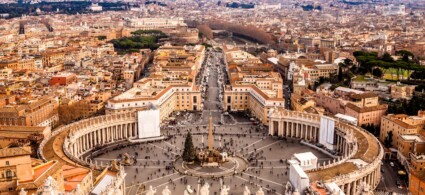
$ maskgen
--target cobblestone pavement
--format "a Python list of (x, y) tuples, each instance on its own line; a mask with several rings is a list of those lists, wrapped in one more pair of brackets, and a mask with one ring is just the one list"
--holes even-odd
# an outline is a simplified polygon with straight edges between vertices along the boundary
[[(223, 178), (222, 182), (230, 187), (230, 194), (241, 194), (242, 186), (248, 185), (252, 192), (256, 191), (258, 186), (262, 186), (269, 194), (281, 194), (288, 179), (288, 168), (286, 160), (291, 158), (294, 153), (298, 153), (312, 151), (319, 159), (319, 161), (330, 160), (328, 156), (301, 144), (295, 140), (283, 140), (267, 136), (266, 132), (262, 131), (249, 134), (249, 131), (254, 131), (255, 127), (251, 125), (230, 125), (228, 126), (216, 126), (214, 138), (214, 143), (216, 148), (225, 147), (239, 155), (251, 160), (246, 171), (242, 173)], [(141, 194), (139, 188), (143, 185), (147, 187), (151, 185), (160, 192), (167, 185), (176, 194), (181, 194), (187, 184), (197, 189), (198, 178), (184, 175), (177, 172), (173, 169), (173, 163), (177, 156), (181, 154), (185, 138), (185, 132), (191, 131), (193, 135), (193, 140), (195, 147), (201, 147), (205, 145), (207, 141), (207, 128), (196, 128), (196, 125), (172, 128), (167, 130), (169, 134), (175, 134), (174, 138), (167, 141), (162, 141), (150, 143), (144, 143), (137, 145), (112, 151), (94, 158), (98, 162), (107, 163), (114, 159), (118, 159), (121, 154), (128, 153), (137, 158), (137, 163), (133, 166), (128, 166), (125, 168), (127, 173), (126, 181), (127, 189), (127, 194)], [(204, 179), (211, 185), (210, 194), (218, 193), (221, 185), (220, 178)]]

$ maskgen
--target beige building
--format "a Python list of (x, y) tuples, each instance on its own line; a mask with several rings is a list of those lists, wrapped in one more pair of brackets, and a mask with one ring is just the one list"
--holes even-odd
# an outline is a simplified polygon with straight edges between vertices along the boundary
[(53, 127), (57, 123), (58, 119), (58, 115), (57, 111), (58, 103), (55, 99), (46, 96), (35, 100), (29, 100), (31, 101), (21, 103), (17, 105), (8, 105), (0, 109), (0, 125), (26, 126), (49, 126)]
[(0, 67), (7, 68), (14, 70), (35, 70), (36, 68), (35, 59), (33, 58), (28, 58), (24, 59), (5, 59), (0, 61)]
[[(0, 147), (2, 148), (6, 148), (13, 144), (27, 144), (31, 142), (32, 141), (40, 141), (44, 138), (49, 137), (51, 133), (51, 127), (47, 126), (40, 127), (38, 126), (0, 126)], [(33, 144), (33, 151), (37, 151), (37, 146)]]
[(227, 71), (230, 78), (230, 85), (225, 86), (223, 101), (223, 108), (228, 111), (243, 111), (247, 110), (264, 124), (268, 124), (268, 114), (271, 108), (284, 108), (285, 102), (283, 97), (282, 86), (283, 81), (281, 76), (278, 72), (274, 72), (272, 64), (265, 64), (261, 63), (260, 59), (248, 53), (235, 48), (225, 48), (225, 54), (227, 66)]
[(133, 28), (141, 30), (162, 30), (183, 28), (187, 28), (187, 24), (184, 23), (184, 19), (182, 18), (128, 18), (124, 19), (125, 23), (124, 24), (126, 27)]
[(330, 78), (332, 75), (335, 76), (338, 74), (338, 65), (334, 64), (316, 64), (311, 67), (312, 68), (303, 67), (301, 68), (305, 69), (304, 71), (309, 74), (309, 75), (311, 82), (315, 82), (315, 81), (319, 80), (320, 77), (326, 78)]
[(25, 147), (23, 148), (10, 148), (0, 149), (0, 165), (1, 179), (0, 186), (1, 194), (15, 194), (14, 192), (16, 189), (18, 180), (25, 181), (33, 179), (31, 160), (30, 156), (31, 152), (31, 147)]
[(0, 72), (0, 79), (5, 79), (7, 80), (12, 78), (12, 76), (13, 70), (10, 68), (3, 68), (5, 69), (1, 69)]
[(419, 111), (418, 116), (408, 116), (404, 114), (399, 114), (397, 115), (391, 114), (382, 117), (381, 121), (380, 136), (379, 138), (381, 142), (384, 142), (387, 137), (389, 132), (392, 132), (393, 136), (392, 139), (392, 143), (391, 143), (393, 147), (398, 147), (399, 143), (402, 138), (401, 135), (410, 135), (417, 134), (423, 127), (425, 123), (425, 111)]
[(48, 67), (50, 68), (52, 67), (63, 66), (65, 58), (65, 52), (61, 51), (47, 50), (49, 51), (46, 51), (41, 54), (42, 58), (42, 63), (44, 67)]
[(364, 93), (362, 94), (354, 94), (350, 96), (351, 100), (350, 102), (346, 104), (345, 110), (345, 114), (353, 117), (357, 118), (359, 127), (364, 124), (368, 124), (379, 125), (381, 122), (381, 118), (386, 112), (389, 107), (385, 104), (379, 104), (378, 99), (378, 95), (373, 93)]
[(398, 83), (390, 86), (391, 98), (398, 99), (404, 99), (409, 98), (409, 99), (414, 95), (415, 87), (417, 86), (411, 85), (405, 85)]
[(135, 87), (118, 96), (115, 97), (108, 101), (106, 108), (106, 113), (108, 114), (134, 111), (155, 108), (159, 109), (161, 121), (167, 118), (173, 111), (186, 110), (192, 110), (196, 111), (201, 109), (201, 93), (197, 86), (190, 86), (189, 84), (173, 85), (169, 85), (166, 87), (160, 88), (158, 84), (157, 87), (150, 87), (156, 80), (144, 79), (140, 81), (135, 83)]
[(30, 156), (31, 154), (31, 147), (16, 147), (12, 148), (6, 148), (0, 149), (0, 170), (1, 174), (0, 183), (0, 193), (7, 195), (18, 195), (23, 188), (28, 194), (36, 194), (48, 178), (52, 179), (56, 185), (58, 191), (64, 192), (64, 175), (62, 169), (62, 163), (55, 161), (49, 161), (41, 164), (37, 161), (33, 161)]
[(148, 78), (144, 78), (134, 83), (133, 88), (109, 100), (106, 106), (106, 114), (128, 112), (153, 108), (159, 109), (161, 121), (165, 119), (174, 111), (192, 110), (197, 111), (202, 109), (201, 94), (200, 87), (193, 83), (205, 57), (205, 48), (199, 45), (191, 47), (187, 46), (176, 46), (166, 45), (161, 47), (155, 52), (153, 64), (152, 68), (152, 72)]
[(378, 95), (374, 93), (361, 91), (347, 88), (343, 87), (337, 87), (333, 92), (326, 90), (319, 90), (316, 96), (316, 100), (317, 106), (324, 107), (327, 113), (332, 115), (339, 114), (343, 114), (354, 117), (358, 120), (358, 125), (368, 124), (379, 125), (381, 121), (381, 117), (386, 113), (388, 105), (384, 104), (380, 104)]
[(410, 158), (411, 154), (423, 154), (425, 151), (425, 138), (420, 134), (404, 134), (400, 136), (398, 140), (397, 151), (397, 158), (402, 164), (406, 165), (406, 162), (408, 162), (412, 159)]
[(316, 106), (316, 104), (313, 91), (307, 89), (303, 89), (299, 94), (297, 93), (292, 93), (291, 96), (291, 104), (292, 110), (300, 112), (303, 112), (315, 114), (322, 114), (324, 113), (324, 109), (320, 107)]

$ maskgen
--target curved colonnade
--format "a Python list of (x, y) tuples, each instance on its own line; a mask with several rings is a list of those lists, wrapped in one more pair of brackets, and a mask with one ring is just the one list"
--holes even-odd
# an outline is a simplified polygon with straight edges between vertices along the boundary
[[(338, 154), (338, 158), (318, 166), (318, 168), (306, 172), (311, 182), (320, 181), (324, 183), (331, 182), (335, 182), (345, 194), (356, 194), (359, 187), (365, 183), (373, 190), (378, 186), (381, 176), (380, 167), (384, 152), (382, 147), (378, 140), (371, 134), (363, 129), (343, 122), (336, 121), (334, 137), (334, 151)], [(320, 115), (296, 112), (287, 110), (274, 112), (270, 114), (269, 125), (269, 134), (275, 136), (297, 138), (305, 141), (308, 143), (318, 143), (320, 134)]]
[(40, 146), (39, 153), (40, 157), (45, 160), (42, 149), (45, 144), (44, 142), (58, 134), (65, 131), (69, 132), (63, 143), (63, 152), (69, 159), (81, 165), (100, 170), (105, 168), (109, 165), (97, 164), (91, 161), (88, 157), (90, 153), (103, 148), (120, 143), (137, 142), (139, 135), (137, 123), (137, 112), (132, 113), (125, 113), (100, 116), (79, 121), (56, 129), (50, 138), (43, 140)]
[[(371, 134), (360, 128), (337, 121), (335, 125), (335, 145), (334, 150), (339, 154), (338, 158), (318, 166), (318, 168), (313, 170), (307, 171), (310, 181), (334, 182), (347, 194), (355, 194), (359, 186), (365, 183), (372, 189), (376, 188), (380, 180), (381, 175), (380, 171), (381, 161), (383, 157), (383, 149), (378, 140)], [(100, 170), (108, 166), (91, 162), (87, 157), (90, 153), (103, 148), (121, 143), (125, 143), (138, 142), (137, 113), (119, 113), (121, 114), (106, 115), (87, 119), (61, 127), (55, 130), (50, 137), (44, 139), (40, 146), (39, 152), (39, 156), (45, 160), (42, 149), (48, 140), (60, 133), (69, 132), (63, 143), (63, 152), (69, 159), (81, 165)], [(310, 114), (285, 110), (270, 114), (269, 125), (269, 133), (275, 136), (296, 138), (301, 139), (309, 143), (318, 143), (320, 132), (320, 115)]]

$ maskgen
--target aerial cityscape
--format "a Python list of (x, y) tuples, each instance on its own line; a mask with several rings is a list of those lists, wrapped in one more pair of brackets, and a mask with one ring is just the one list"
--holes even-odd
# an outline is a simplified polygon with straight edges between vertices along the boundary
[(0, 195), (397, 195), (425, 195), (425, 0), (111, 0), (0, 0)]

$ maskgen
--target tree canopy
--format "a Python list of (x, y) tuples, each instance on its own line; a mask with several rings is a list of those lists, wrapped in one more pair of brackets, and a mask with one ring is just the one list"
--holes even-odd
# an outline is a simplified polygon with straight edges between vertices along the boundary
[(388, 113), (401, 114), (413, 115), (417, 115), (419, 110), (425, 110), (425, 95), (414, 95), (411, 100), (398, 100), (389, 104), (388, 111)]
[(165, 38), (166, 36), (162, 31), (150, 30), (140, 30), (132, 32), (133, 36), (131, 37), (125, 37), (118, 39), (111, 40), (110, 42), (113, 43), (115, 49), (120, 53), (138, 52), (140, 49), (144, 49), (148, 48), (152, 50), (158, 49), (159, 45), (159, 41), (161, 38)]
[(190, 132), (188, 132), (185, 141), (184, 148), (182, 156), (182, 159), (186, 162), (192, 162), (197, 159), (196, 155), (196, 152), (193, 144), (192, 137)]
[(60, 105), (58, 109), (59, 117), (59, 124), (67, 124), (83, 119), (86, 112), (86, 109), (90, 107), (89, 106), (86, 102), (82, 101), (78, 102), (71, 105)]
[(395, 52), (403, 56), (402, 59), (396, 60), (393, 59), (390, 54), (386, 53), (381, 57), (378, 57), (378, 53), (374, 52), (355, 51), (353, 54), (360, 65), (358, 73), (363, 74), (369, 73), (373, 73), (373, 69), (377, 67), (384, 69), (388, 69), (392, 68), (397, 70), (397, 74), (403, 70), (412, 71), (425, 71), (425, 67), (421, 66), (417, 64), (413, 61), (409, 60), (410, 57), (414, 57), (412, 53), (404, 50), (400, 50), (402, 51)]
[(233, 33), (237, 35), (249, 38), (259, 42), (263, 44), (274, 44), (275, 42), (272, 36), (263, 30), (256, 27), (252, 25), (248, 25), (236, 24), (224, 21), (212, 20), (208, 22), (208, 26), (212, 29), (214, 29), (225, 30)]
[(163, 32), (159, 30), (137, 30), (130, 33), (133, 35), (146, 35), (157, 36), (161, 36), (166, 37), (167, 35)]

